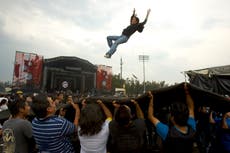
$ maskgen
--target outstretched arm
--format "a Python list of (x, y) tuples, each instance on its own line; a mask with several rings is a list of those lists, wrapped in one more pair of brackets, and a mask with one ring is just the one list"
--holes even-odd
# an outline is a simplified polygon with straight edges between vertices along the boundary
[(79, 105), (73, 102), (72, 96), (68, 96), (67, 102), (71, 104), (75, 110), (75, 115), (74, 122), (73, 122), (75, 126), (78, 126), (80, 115), (80, 110)]
[(222, 120), (222, 128), (225, 129), (229, 129), (226, 119), (230, 117), (230, 112), (228, 112), (224, 114)]
[(154, 102), (153, 104), (154, 97), (151, 92), (150, 90), (148, 93), (149, 100), (150, 99), (149, 103), (148, 112), (148, 118), (156, 127), (157, 123), (161, 122), (154, 116)]
[(194, 117), (194, 102), (191, 96), (187, 86), (187, 82), (186, 84), (185, 82), (184, 87), (186, 97), (186, 101), (189, 111), (189, 117), (195, 118)]
[(149, 15), (151, 11), (151, 9), (149, 9), (148, 8), (147, 13), (145, 20), (147, 20)]
[(106, 118), (111, 118), (112, 120), (112, 114), (109, 109), (105, 106), (101, 100), (97, 100), (97, 102), (103, 110), (105, 114)]
[(211, 111), (209, 115), (209, 123), (214, 124), (216, 123), (214, 119), (213, 118), (213, 111)]
[(137, 118), (144, 119), (144, 115), (137, 101), (136, 101), (132, 99), (131, 101), (135, 106), (136, 110)]
[(130, 19), (130, 25), (132, 22), (132, 18), (136, 16), (135, 12), (135, 8), (134, 7), (133, 13)]
[(117, 111), (120, 106), (120, 104), (119, 104), (114, 100), (112, 103), (114, 107), (114, 111), (113, 115), (115, 116)]
[(135, 7), (133, 10), (133, 15), (131, 16), (135, 16)]
[(151, 11), (151, 9), (148, 9), (147, 12), (145, 19), (145, 20), (140, 24), (145, 25), (148, 19), (149, 15)]

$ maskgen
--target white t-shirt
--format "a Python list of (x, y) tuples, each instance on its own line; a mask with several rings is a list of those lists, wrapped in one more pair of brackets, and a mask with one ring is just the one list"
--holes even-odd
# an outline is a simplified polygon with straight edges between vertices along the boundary
[(7, 104), (3, 104), (5, 105), (0, 106), (1, 111), (8, 110), (8, 108)]
[(98, 133), (97, 134), (92, 136), (88, 136), (82, 135), (82, 137), (79, 133), (80, 129), (80, 127), (78, 128), (78, 132), (81, 148), (81, 149), (80, 153), (105, 153), (107, 152), (106, 148), (107, 142), (109, 135), (109, 123), (111, 120), (111, 118), (107, 118), (103, 124), (102, 126), (102, 130)]

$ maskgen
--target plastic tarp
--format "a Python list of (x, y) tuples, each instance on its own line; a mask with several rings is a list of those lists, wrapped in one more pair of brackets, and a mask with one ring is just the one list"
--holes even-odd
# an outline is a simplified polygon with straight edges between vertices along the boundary
[(221, 95), (230, 95), (230, 65), (225, 66), (215, 67), (198, 70), (188, 71), (185, 72), (189, 78), (189, 82), (192, 84), (197, 86), (203, 89), (211, 91)]
[[(219, 112), (229, 112), (230, 110), (230, 99), (228, 98), (200, 88), (191, 84), (188, 84), (189, 91), (191, 96), (194, 101), (195, 108), (195, 112), (201, 106), (205, 106), (210, 107), (212, 111), (213, 110)], [(175, 85), (165, 88), (151, 90), (151, 91), (154, 95), (154, 111), (157, 113), (162, 112), (162, 110), (167, 109), (172, 103), (179, 102), (185, 103), (186, 98), (185, 96), (184, 87), (184, 83), (180, 83), (180, 84)], [(120, 98), (120, 99), (113, 97), (91, 97), (91, 100), (100, 99), (105, 103), (107, 104), (109, 108), (113, 109), (111, 105), (112, 105), (111, 101), (115, 100), (121, 103), (125, 103), (130, 106), (133, 107), (133, 106), (130, 101), (132, 99), (128, 98)], [(148, 106), (149, 102), (149, 99), (147, 94), (140, 95), (142, 96), (136, 98), (136, 100), (139, 104), (145, 115), (146, 117), (147, 115)]]
[[(225, 112), (230, 112), (230, 99), (228, 98), (200, 88), (191, 84), (188, 84), (188, 88), (191, 96), (194, 101), (195, 107), (195, 112), (201, 106), (206, 106), (211, 108), (211, 110), (224, 113)], [(172, 103), (177, 102), (181, 102), (185, 103), (186, 101), (184, 89), (184, 83), (180, 83), (180, 84), (175, 85), (165, 88), (155, 89), (150, 91), (154, 94), (154, 112), (157, 113), (162, 112), (162, 110), (167, 109)], [(127, 98), (121, 97), (123, 98), (113, 97), (98, 97), (94, 96), (96, 97), (91, 97), (87, 99), (87, 103), (94, 102), (98, 99), (101, 99), (106, 106), (113, 112), (113, 110), (112, 101), (116, 100), (117, 102), (129, 105), (130, 106), (132, 111), (135, 111), (134, 106), (130, 103), (131, 98)], [(145, 117), (147, 117), (147, 113), (148, 109), (149, 99), (147, 94), (143, 94), (135, 99), (139, 104), (144, 113)], [(66, 104), (67, 105), (63, 106), (68, 108), (67, 114), (67, 118), (71, 121), (73, 121), (74, 115), (74, 111), (72, 107), (70, 105)], [(8, 117), (9, 113), (4, 112), (4, 114), (3, 115), (1, 111), (0, 114), (0, 119), (2, 119)]]

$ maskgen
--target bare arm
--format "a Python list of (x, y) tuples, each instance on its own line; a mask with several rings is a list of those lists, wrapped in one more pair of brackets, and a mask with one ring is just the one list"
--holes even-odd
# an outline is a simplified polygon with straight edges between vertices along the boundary
[[(120, 104), (119, 104), (114, 100), (112, 103), (114, 107), (114, 114), (113, 112), (114, 116), (115, 116), (115, 115), (117, 111), (120, 106)], [(115, 118), (116, 117), (114, 117), (114, 118)]]
[(133, 16), (137, 15), (135, 13), (135, 9), (134, 7), (132, 16)]
[(136, 110), (137, 118), (144, 119), (144, 115), (137, 101), (136, 101), (132, 99), (131, 101), (135, 106)]
[(147, 12), (145, 19), (142, 23), (139, 23), (144, 26), (146, 23), (148, 19), (151, 9), (148, 9)]
[(151, 9), (148, 9), (147, 12), (145, 20), (147, 20), (151, 11)]
[(79, 105), (73, 102), (72, 96), (69, 96), (67, 100), (67, 102), (71, 104), (75, 110), (75, 115), (74, 122), (73, 122), (76, 127), (78, 126), (80, 115), (80, 110)]
[(81, 103), (82, 104), (82, 108), (84, 108), (87, 104), (86, 103), (86, 99), (84, 98)]
[(109, 109), (105, 106), (101, 100), (97, 100), (97, 102), (103, 110), (106, 116), (106, 118), (111, 118), (112, 120), (112, 114)]
[(154, 104), (153, 103), (154, 97), (150, 91), (148, 93), (149, 100), (150, 99), (149, 103), (148, 112), (148, 118), (156, 127), (157, 123), (161, 122), (154, 116)]
[(230, 112), (228, 112), (224, 114), (222, 120), (222, 128), (225, 129), (229, 129), (228, 125), (226, 121), (227, 118), (230, 117)]
[(133, 13), (130, 19), (130, 25), (132, 21), (132, 18), (136, 16), (135, 12), (135, 8), (134, 7)]
[(186, 83), (185, 82), (184, 87), (186, 98), (186, 103), (188, 107), (189, 111), (189, 117), (195, 118), (194, 117), (194, 102), (190, 94)]
[(211, 111), (209, 117), (209, 123), (215, 124), (216, 123), (214, 119), (213, 118), (213, 111)]

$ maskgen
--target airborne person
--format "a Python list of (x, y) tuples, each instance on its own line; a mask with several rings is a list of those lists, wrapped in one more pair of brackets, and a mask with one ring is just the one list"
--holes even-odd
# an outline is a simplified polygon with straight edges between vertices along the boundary
[(149, 9), (147, 10), (147, 14), (145, 20), (143, 22), (139, 23), (139, 19), (135, 13), (135, 9), (134, 8), (130, 21), (130, 25), (124, 29), (121, 35), (119, 36), (107, 36), (107, 39), (108, 45), (110, 48), (110, 50), (106, 53), (104, 57), (109, 58), (114, 54), (116, 50), (118, 45), (123, 43), (127, 42), (131, 35), (135, 33), (136, 31), (141, 32), (143, 31), (145, 23), (147, 22), (148, 17), (151, 10)]

